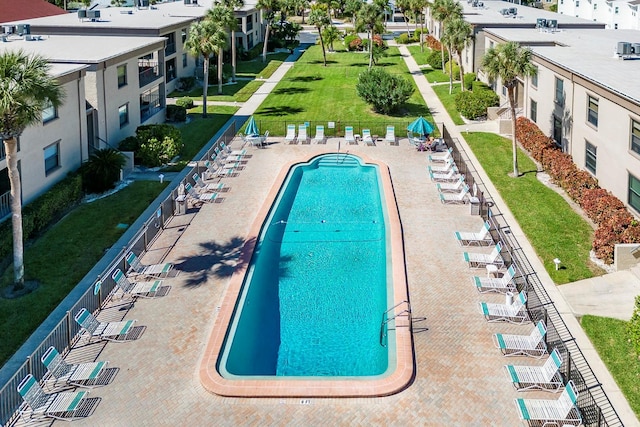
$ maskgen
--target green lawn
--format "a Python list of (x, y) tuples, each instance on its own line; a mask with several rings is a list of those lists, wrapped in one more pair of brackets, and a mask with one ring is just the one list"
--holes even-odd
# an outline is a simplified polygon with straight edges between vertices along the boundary
[(431, 54), (432, 50), (425, 45), (424, 47), (424, 51), (421, 51), (420, 45), (411, 45), (407, 47), (410, 53), (418, 65), (426, 65), (428, 56)]
[[(560, 195), (540, 182), (536, 177), (536, 166), (525, 153), (520, 150), (518, 159), (521, 176), (515, 180), (508, 175), (512, 170), (512, 145), (511, 140), (492, 133), (464, 133), (463, 135), (486, 172), (513, 214), (537, 253), (554, 282), (560, 284), (588, 278), (601, 273), (589, 260), (593, 230), (587, 222), (578, 215)], [(560, 258), (563, 267), (556, 272), (553, 258)]]
[[(368, 68), (368, 54), (339, 51), (327, 55), (328, 67), (322, 66), (322, 50), (317, 46), (311, 46), (276, 87), (255, 114), (261, 133), (268, 129), (271, 135), (285, 135), (285, 121), (292, 123), (310, 122), (312, 130), (315, 124), (325, 124), (327, 135), (333, 135), (326, 125), (330, 121), (335, 122), (337, 129), (352, 124), (358, 132), (359, 126), (371, 128), (372, 134), (384, 134), (384, 127), (388, 124), (397, 124), (396, 129), (407, 124), (420, 115), (432, 121), (429, 110), (417, 89), (402, 110), (391, 116), (384, 115), (373, 112), (370, 106), (358, 97), (355, 88), (359, 74)], [(390, 73), (403, 76), (416, 87), (397, 48), (387, 49), (387, 55), (379, 60), (379, 65)]]
[(626, 398), (635, 414), (640, 418), (640, 360), (634, 351), (627, 338), (626, 329), (627, 322), (620, 320), (586, 315), (581, 318), (581, 325)]
[[(154, 182), (135, 182), (126, 188), (106, 198), (87, 204), (83, 204), (61, 220), (34, 242), (27, 242), (24, 255), (26, 279), (40, 282), (40, 287), (30, 294), (20, 298), (9, 300), (0, 298), (0, 365), (4, 364), (28, 337), (68, 294), (124, 232), (126, 228), (118, 228), (118, 224), (132, 224), (157, 196), (168, 183)], [(11, 269), (7, 269), (2, 277), (2, 284), (6, 285), (11, 283)]]
[(460, 92), (460, 83), (453, 83), (453, 90), (451, 94), (449, 94), (449, 85), (447, 84), (432, 86), (435, 92), (445, 107), (445, 108), (453, 121), (456, 125), (460, 125), (464, 124), (464, 121), (457, 110), (455, 104), (455, 95)]
[(423, 73), (429, 83), (440, 83), (449, 82), (449, 75), (444, 73), (442, 70), (437, 70), (430, 68), (423, 69)]

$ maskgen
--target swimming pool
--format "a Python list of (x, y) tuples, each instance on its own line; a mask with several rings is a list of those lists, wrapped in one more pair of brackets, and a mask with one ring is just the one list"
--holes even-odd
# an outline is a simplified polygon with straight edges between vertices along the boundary
[(339, 396), (387, 395), (406, 387), (413, 374), (412, 345), (407, 320), (398, 318), (381, 338), (383, 313), (407, 298), (400, 227), (388, 170), (384, 165), (365, 162), (358, 157), (330, 154), (284, 169), (256, 221), (247, 241), (253, 254), (247, 270), (233, 276), (215, 325), (201, 368), (201, 380), (206, 388), (218, 394), (233, 396)]

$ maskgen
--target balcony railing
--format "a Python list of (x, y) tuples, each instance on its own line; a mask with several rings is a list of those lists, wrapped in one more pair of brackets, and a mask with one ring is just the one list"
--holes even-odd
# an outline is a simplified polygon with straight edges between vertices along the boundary
[(10, 205), (10, 193), (9, 191), (5, 193), (0, 195), (0, 221), (3, 221), (8, 214), (9, 214), (11, 210)]
[(168, 56), (172, 54), (176, 53), (176, 43), (174, 42), (172, 43), (167, 43), (167, 45), (165, 47), (165, 56)]
[(139, 86), (143, 87), (152, 82), (156, 80), (160, 77), (158, 62), (154, 61), (140, 60), (138, 68), (139, 68)]

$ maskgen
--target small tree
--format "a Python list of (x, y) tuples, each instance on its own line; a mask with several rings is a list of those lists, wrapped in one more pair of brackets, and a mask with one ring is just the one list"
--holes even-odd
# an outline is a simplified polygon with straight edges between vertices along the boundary
[(635, 299), (635, 306), (633, 314), (627, 326), (627, 332), (630, 341), (636, 354), (640, 357), (640, 294)]
[(372, 68), (360, 74), (356, 87), (356, 91), (359, 97), (372, 106), (376, 112), (387, 114), (393, 111), (406, 102), (411, 96), (415, 89), (406, 79), (398, 76), (394, 76), (379, 68)]
[(82, 166), (81, 171), (83, 178), (83, 184), (87, 192), (96, 193), (101, 193), (114, 187), (116, 182), (120, 179), (120, 171), (125, 163), (125, 158), (120, 152), (111, 148), (98, 150), (91, 155), (86, 163)]
[(331, 25), (324, 29), (323, 34), (324, 41), (328, 44), (330, 52), (334, 52), (334, 42), (338, 40), (340, 37), (340, 32), (335, 26)]

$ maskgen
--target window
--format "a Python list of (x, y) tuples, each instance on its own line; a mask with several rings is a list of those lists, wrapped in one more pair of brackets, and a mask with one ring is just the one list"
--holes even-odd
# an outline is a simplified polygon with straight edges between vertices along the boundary
[(44, 149), (44, 157), (45, 171), (45, 175), (49, 175), (49, 174), (60, 166), (59, 151), (59, 141), (45, 148)]
[(597, 146), (596, 147), (587, 141), (585, 141), (585, 165), (586, 169), (595, 175), (596, 173)]
[(148, 118), (152, 116), (162, 109), (162, 105), (160, 97), (159, 87), (156, 87), (147, 91), (146, 91), (140, 95), (140, 118), (141, 122), (145, 122)]
[(595, 126), (596, 128), (598, 125), (598, 99), (590, 96), (588, 96), (588, 105), (587, 118), (588, 122)]
[(530, 120), (534, 121), (532, 122), (537, 122), (537, 102), (532, 99), (530, 101)]
[(167, 83), (175, 79), (176, 77), (176, 58), (172, 58), (168, 60), (167, 60), (165, 64), (165, 78)]
[(57, 110), (51, 102), (49, 102), (51, 101), (47, 102), (46, 106), (43, 110), (42, 114), (42, 118), (43, 124), (55, 119), (59, 116)]
[(617, 14), (619, 13), (619, 8), (617, 5), (614, 9), (614, 13)]
[(188, 65), (188, 58), (186, 53), (183, 53), (182, 56), (182, 64), (183, 68), (186, 68)]
[(598, 4), (596, 3), (594, 3), (594, 5), (593, 9), (596, 10), (597, 10), (597, 8)]
[(508, 92), (507, 87), (503, 85), (501, 90), (502, 94), (502, 95), (506, 97)]
[(629, 174), (629, 186), (628, 201), (629, 205), (635, 209), (636, 211), (640, 211), (640, 180), (633, 175)]
[(494, 42), (493, 41), (489, 41), (489, 47), (491, 50), (494, 46)]
[(576, 0), (575, 5), (577, 7), (579, 7), (579, 2), (580, 1)]
[(127, 125), (129, 122), (128, 104), (123, 105), (118, 108), (120, 128), (121, 128)]
[(537, 88), (538, 84), (538, 72), (539, 70), (537, 66), (534, 66), (535, 69), (533, 74), (531, 76), (531, 85), (536, 88)]
[(639, 154), (640, 154), (640, 122), (638, 122), (634, 120), (632, 120), (631, 143), (631, 150)]
[(618, 29), (618, 25), (616, 22), (614, 25), (614, 29)]
[(181, 38), (183, 45), (186, 41), (187, 37), (187, 29), (185, 28), (184, 27), (181, 31)]
[(563, 84), (563, 80), (556, 77), (555, 80), (555, 103), (559, 105), (560, 106), (564, 106), (564, 97)]
[(562, 119), (554, 115), (553, 120), (553, 138), (557, 146), (562, 147)]
[(563, 5), (564, 4), (564, 0), (560, 0), (560, 4)]
[(117, 67), (118, 88), (120, 88), (127, 85), (127, 68), (126, 64), (124, 64)]

